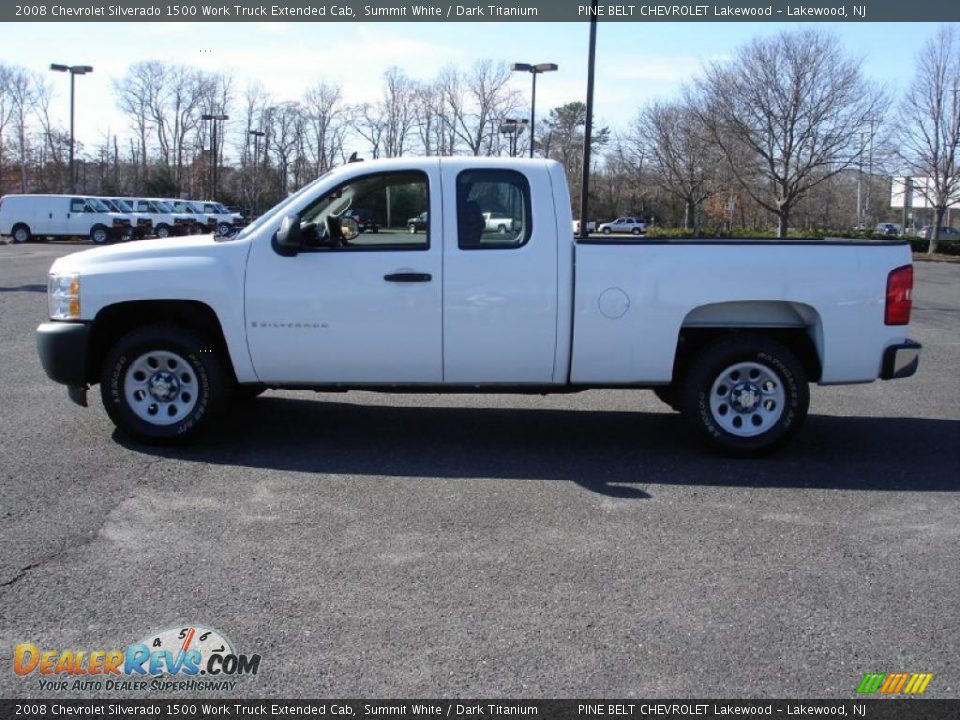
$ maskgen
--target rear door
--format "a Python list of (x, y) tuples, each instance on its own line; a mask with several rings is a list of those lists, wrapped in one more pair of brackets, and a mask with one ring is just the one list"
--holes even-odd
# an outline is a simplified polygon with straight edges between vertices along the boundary
[[(442, 167), (444, 188), (443, 243), (444, 312), (443, 316), (444, 382), (448, 384), (547, 384), (554, 381), (557, 332), (558, 249), (556, 219), (550, 182), (545, 166), (524, 163), (521, 170), (481, 163), (474, 167), (461, 160), (444, 160)], [(505, 218), (506, 232), (489, 228), (483, 214)], [(431, 231), (440, 230), (438, 223), (430, 222)]]

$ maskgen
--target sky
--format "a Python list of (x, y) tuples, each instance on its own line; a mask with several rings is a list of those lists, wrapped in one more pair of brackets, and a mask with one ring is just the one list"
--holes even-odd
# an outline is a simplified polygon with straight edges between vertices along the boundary
[[(112, 84), (135, 61), (162, 60), (233, 74), (238, 100), (247, 84), (258, 80), (277, 101), (299, 99), (307, 87), (322, 79), (339, 83), (348, 102), (374, 101), (379, 97), (383, 71), (395, 64), (413, 78), (428, 80), (443, 66), (451, 63), (465, 69), (478, 59), (535, 63), (556, 62), (560, 70), (539, 77), (537, 85), (537, 118), (542, 118), (549, 108), (586, 97), (588, 23), (280, 23), (109, 23), (4, 23), (0, 61), (47, 74), (55, 92), (51, 110), (67, 127), (69, 115), (69, 80), (66, 74), (49, 72), (50, 63), (94, 66), (94, 73), (77, 78), (76, 103), (77, 140), (91, 146), (102, 140), (106, 130), (126, 137), (128, 124), (117, 109)], [(682, 85), (695, 77), (704, 64), (730, 58), (737, 47), (752, 39), (802, 27), (820, 26), (835, 33), (850, 56), (861, 59), (866, 76), (886, 85), (896, 98), (910, 83), (918, 50), (937, 31), (934, 23), (689, 23), (601, 22), (598, 28), (595, 104), (596, 123), (623, 130), (642, 105), (653, 99), (676, 98)], [(517, 72), (512, 84), (527, 97), (530, 89), (530, 74)]]

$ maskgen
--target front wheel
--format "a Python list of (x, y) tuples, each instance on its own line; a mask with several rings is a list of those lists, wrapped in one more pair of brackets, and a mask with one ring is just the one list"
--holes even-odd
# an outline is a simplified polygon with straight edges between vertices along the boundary
[(640, 228), (633, 228), (631, 232), (632, 232), (633, 235), (640, 235), (642, 232)]
[(748, 456), (765, 454), (783, 445), (797, 432), (806, 417), (809, 405), (809, 390), (803, 366), (785, 345), (761, 335), (737, 334), (723, 339), (707, 347), (691, 364), (682, 385), (679, 400), (680, 409), (685, 419), (701, 439), (714, 449), (733, 456)]
[(602, 234), (608, 235), (612, 233), (611, 228), (607, 227), (602, 228)]
[(98, 225), (91, 229), (90, 235), (90, 239), (94, 244), (101, 245), (106, 244), (110, 239), (110, 234), (107, 228), (101, 225)]
[(226, 237), (232, 229), (232, 225), (225, 223), (220, 223), (217, 228), (217, 234), (222, 237)]
[(211, 344), (190, 330), (173, 325), (158, 324), (137, 329), (122, 337), (111, 349), (102, 368), (101, 385), (102, 400), (109, 417), (120, 430), (136, 439), (149, 442), (170, 442), (194, 437), (224, 400), (223, 373), (215, 352), (211, 352)]
[(412, 223), (408, 224), (408, 231), (410, 234), (414, 234), (417, 232), (416, 225)]
[(161, 224), (156, 227), (154, 235), (158, 238), (163, 239), (168, 238), (171, 234), (169, 226), (165, 224)]

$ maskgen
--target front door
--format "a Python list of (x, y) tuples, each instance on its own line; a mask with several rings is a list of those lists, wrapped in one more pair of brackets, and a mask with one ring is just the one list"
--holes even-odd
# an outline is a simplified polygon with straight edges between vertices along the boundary
[[(246, 270), (246, 329), (252, 362), (261, 381), (289, 384), (436, 384), (442, 381), (441, 312), (442, 263), (441, 228), (432, 221), (423, 233), (409, 233), (406, 220), (428, 210), (432, 217), (440, 217), (438, 161), (428, 161), (417, 170), (375, 172), (356, 176), (310, 202), (298, 215), (304, 244), (299, 254), (288, 258), (280, 254), (265, 235), (254, 240)], [(375, 228), (349, 239), (347, 214), (357, 207), (372, 213)]]

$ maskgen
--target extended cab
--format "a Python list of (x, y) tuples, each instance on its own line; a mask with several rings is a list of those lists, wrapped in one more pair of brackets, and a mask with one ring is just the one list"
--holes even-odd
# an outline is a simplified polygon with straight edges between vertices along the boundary
[[(331, 171), (269, 211), (230, 240), (203, 237), (135, 243), (72, 254), (54, 262), (49, 277), (49, 321), (38, 328), (39, 355), (49, 377), (68, 386), (73, 400), (85, 405), (88, 386), (99, 382), (106, 411), (119, 429), (141, 440), (168, 440), (192, 436), (234, 394), (254, 394), (266, 387), (328, 390), (558, 392), (596, 388), (650, 388), (683, 415), (698, 435), (715, 448), (738, 455), (765, 452), (787, 441), (807, 416), (810, 381), (826, 385), (906, 377), (917, 370), (920, 346), (907, 337), (913, 275), (908, 244), (888, 241), (654, 240), (640, 244), (606, 237), (573, 242), (567, 184), (560, 164), (544, 160), (429, 158), (352, 163)], [(361, 233), (349, 213), (358, 206), (392, 220), (377, 233)], [(489, 229), (484, 212), (495, 212), (511, 219), (507, 233)], [(410, 234), (406, 221), (426, 211), (431, 219), (424, 233)]]

